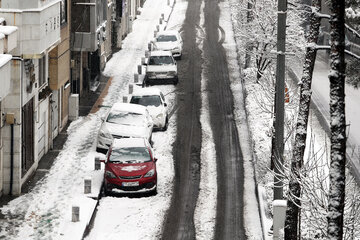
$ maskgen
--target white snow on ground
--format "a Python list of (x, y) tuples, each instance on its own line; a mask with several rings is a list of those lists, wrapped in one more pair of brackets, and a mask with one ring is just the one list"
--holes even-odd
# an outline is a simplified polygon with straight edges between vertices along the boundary
[[(202, 105), (200, 119), (202, 131), (201, 167), (200, 180), (200, 185), (199, 194), (195, 210), (194, 219), (196, 231), (196, 239), (202, 240), (213, 239), (214, 234), (216, 213), (217, 185), (216, 153), (212, 130), (210, 125), (209, 104), (207, 91), (206, 66), (202, 65), (203, 70), (201, 78)], [(203, 13), (204, 5), (203, 1), (200, 10), (201, 11), (200, 20), (200, 26), (203, 26), (204, 22), (204, 15)], [(197, 39), (200, 49), (203, 48), (202, 36), (198, 34)], [(204, 54), (202, 54), (202, 55), (204, 59)]]
[[(89, 152), (93, 144), (93, 140), (98, 128), (96, 116), (87, 116), (89, 117), (80, 118), (72, 123), (68, 130), (69, 134), (68, 139), (64, 147), (55, 161), (47, 176), (30, 193), (23, 195), (12, 201), (7, 205), (2, 208), (2, 212), (20, 217), (12, 221), (2, 223), (3, 227), (9, 225), (7, 232), (1, 232), (0, 236), (4, 235), (8, 239), (57, 239), (63, 227), (63, 223), (72, 220), (65, 218), (70, 210), (73, 199), (77, 199), (77, 204), (82, 205), (82, 201), (86, 202), (90, 201), (83, 194), (83, 179), (90, 176), (93, 169), (95, 152)], [(89, 214), (86, 208), (80, 210), (81, 217)]]
[(251, 145), (249, 141), (250, 137), (248, 128), (244, 103), (244, 98), (239, 65), (237, 58), (237, 52), (232, 25), (231, 14), (229, 3), (227, 1), (219, 4), (221, 8), (220, 21), (220, 25), (224, 30), (226, 34), (225, 41), (223, 45), (226, 50), (232, 91), (234, 98), (234, 112), (238, 130), (239, 137), (241, 144), (241, 150), (243, 155), (244, 167), (244, 213), (244, 224), (247, 235), (249, 239), (262, 239), (262, 228), (260, 223), (258, 202), (256, 198), (255, 189), (256, 186), (254, 174), (254, 168)]
[(101, 199), (93, 228), (90, 235), (86, 239), (90, 240), (105, 239), (109, 240), (122, 239), (158, 239), (161, 233), (161, 229), (164, 216), (169, 206), (171, 198), (174, 173), (172, 151), (172, 144), (176, 136), (176, 118), (172, 117), (169, 124), (167, 132), (157, 132), (153, 134), (154, 148), (155, 155), (158, 159), (157, 163), (158, 183), (158, 192), (157, 196), (139, 198), (117, 197), (105, 197)]
[[(174, 169), (174, 165), (172, 153), (172, 145), (176, 137), (176, 119), (175, 114), (171, 116), (168, 128), (166, 132), (154, 132), (152, 138), (154, 145), (155, 156), (159, 159), (157, 162), (158, 184), (158, 195), (144, 198), (130, 198), (106, 197), (101, 199), (93, 228), (86, 240), (107, 239), (156, 239), (160, 238), (162, 230), (162, 225), (166, 212), (170, 205), (173, 185)], [(167, 25), (167, 29), (180, 30), (185, 14), (187, 3), (183, 1), (177, 1), (171, 16)], [(120, 76), (115, 76), (114, 80), (118, 79), (121, 80), (125, 70), (119, 70), (120, 66), (117, 64), (127, 57), (131, 57), (125, 54), (125, 56), (119, 52), (107, 65), (108, 74), (120, 74)], [(172, 85), (156, 85), (164, 94), (170, 110), (174, 107), (176, 95), (176, 88)], [(148, 4), (153, 8), (149, 9), (145, 4), (141, 17), (136, 21), (141, 21), (142, 18), (151, 18), (144, 15), (155, 8), (151, 0), (147, 0)], [(124, 48), (133, 47), (133, 42), (129, 40), (124, 43)], [(142, 50), (140, 56), (136, 56), (140, 63), (140, 58), (144, 56)], [(136, 32), (143, 30), (138, 28), (134, 28)], [(136, 69), (136, 63), (134, 67), (129, 65), (130, 68)], [(118, 88), (122, 90), (123, 86)], [(152, 33), (152, 29), (148, 30)]]
[[(72, 232), (70, 237), (66, 238), (68, 226), (71, 222), (71, 208), (72, 204), (80, 205), (80, 222), (72, 225), (80, 231), (82, 227), (86, 225), (85, 216), (89, 216), (92, 210), (88, 201), (93, 201), (83, 194), (83, 183), (84, 179), (94, 175), (94, 158), (97, 154), (94, 150), (97, 133), (100, 123), (100, 117), (105, 113), (106, 109), (101, 109), (96, 114), (92, 114), (86, 117), (82, 117), (71, 123), (68, 130), (69, 138), (46, 177), (29, 193), (21, 196), (2, 208), (3, 212), (17, 217), (10, 221), (1, 223), (3, 227), (0, 236), (6, 236), (6, 239), (57, 239), (61, 238), (70, 239), (75, 239), (80, 232)], [(137, 199), (119, 198), (105, 198), (100, 205), (106, 207), (108, 201), (114, 201), (115, 206), (121, 206), (122, 222), (119, 226), (123, 234), (133, 235), (123, 229), (128, 229), (141, 239), (159, 234), (160, 226), (171, 198), (171, 193), (173, 173), (173, 164), (170, 150), (175, 134), (174, 116), (170, 121), (170, 127), (167, 132), (154, 133), (155, 151), (158, 161), (159, 194), (152, 198)], [(114, 76), (113, 80), (103, 104), (109, 105), (121, 99), (123, 95), (127, 95), (128, 83), (133, 80), (133, 75), (144, 54), (148, 42), (153, 36), (153, 31), (158, 23), (161, 13), (165, 13), (165, 20), (171, 9), (167, 5), (165, 0), (147, 0), (141, 15), (134, 21), (133, 32), (129, 34), (123, 44), (122, 50), (114, 55), (107, 65), (105, 72), (108, 76)], [(179, 6), (180, 16), (173, 14), (172, 21), (176, 23), (172, 27), (180, 26), (184, 16), (180, 14), (186, 9), (186, 3), (178, 2), (175, 6)], [(174, 93), (167, 96), (170, 110), (174, 102)], [(165, 94), (174, 91), (174, 86), (165, 86), (162, 90)], [(139, 226), (140, 218), (143, 224)], [(103, 228), (97, 230), (103, 232)], [(115, 219), (120, 219), (118, 215)]]

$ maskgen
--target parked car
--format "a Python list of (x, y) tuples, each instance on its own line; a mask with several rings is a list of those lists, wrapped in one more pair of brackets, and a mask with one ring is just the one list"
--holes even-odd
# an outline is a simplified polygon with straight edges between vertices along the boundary
[(175, 58), (181, 59), (182, 55), (182, 51), (183, 43), (181, 36), (178, 31), (170, 30), (166, 31), (162, 31), (158, 33), (157, 34), (154, 41), (153, 40), (153, 45), (155, 50), (162, 50), (171, 51), (171, 52)]
[(151, 142), (152, 133), (153, 129), (153, 122), (149, 113), (146, 107), (137, 104), (123, 103), (115, 103), (108, 112), (104, 118), (102, 118), (103, 121), (99, 130), (98, 136), (97, 147), (97, 151), (102, 152), (106, 152), (114, 139), (122, 138), (126, 138), (137, 137), (144, 138)]
[(162, 83), (166, 82), (170, 80), (176, 85), (178, 81), (177, 65), (170, 51), (151, 51), (150, 54), (145, 63), (146, 67), (146, 73), (144, 81), (146, 85), (150, 84), (155, 83), (155, 81)]
[(104, 191), (106, 195), (112, 192), (117, 193), (131, 193), (148, 192), (156, 194), (157, 188), (157, 179), (156, 162), (157, 160), (149, 143), (145, 138), (132, 138), (128, 139), (115, 139), (110, 147), (105, 160), (100, 160), (105, 163), (104, 180)]
[(143, 106), (147, 107), (150, 114), (152, 118), (154, 124), (154, 128), (156, 128), (165, 131), (168, 125), (168, 113), (167, 104), (164, 96), (160, 89), (151, 87), (149, 88), (142, 88), (137, 90), (133, 93), (131, 98), (130, 103), (143, 105)]

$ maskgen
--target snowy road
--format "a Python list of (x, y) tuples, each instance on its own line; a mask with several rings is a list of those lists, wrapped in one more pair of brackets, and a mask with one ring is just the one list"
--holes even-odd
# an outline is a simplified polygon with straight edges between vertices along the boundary
[[(183, 59), (179, 61), (179, 86), (167, 85), (156, 86), (165, 94), (170, 110), (175, 112), (170, 119), (168, 131), (153, 133), (154, 151), (157, 158), (158, 178), (158, 192), (156, 196), (139, 198), (117, 197), (103, 197), (100, 201), (92, 228), (86, 239), (213, 239), (230, 239), (248, 236), (252, 237), (261, 235), (257, 217), (244, 217), (244, 213), (257, 214), (251, 171), (243, 174), (242, 155), (245, 144), (240, 147), (237, 123), (245, 122), (232, 114), (232, 94), (229, 84), (239, 78), (235, 44), (233, 40), (229, 9), (226, 10), (226, 20), (220, 18), (220, 8), (217, 2), (191, 1), (177, 1), (166, 28), (182, 31), (185, 46)], [(101, 110), (72, 122), (68, 131), (69, 135), (68, 140), (49, 173), (33, 191), (20, 197), (3, 207), (6, 217), (2, 224), (0, 235), (9, 239), (63, 239), (65, 223), (69, 223), (71, 218), (71, 206), (74, 201), (81, 206), (86, 202), (97, 203), (83, 194), (83, 180), (93, 173), (93, 158), (100, 155), (95, 150), (97, 132), (106, 109)], [(164, 0), (147, 0), (133, 26), (134, 31), (127, 36), (120, 51), (107, 63), (104, 74), (114, 78), (102, 105), (110, 105), (128, 95), (128, 87), (133, 81), (133, 76), (157, 25), (162, 12), (167, 16), (172, 12)], [(245, 166), (252, 167), (248, 162), (251, 153), (247, 152)], [(220, 37), (218, 32), (219, 21), (223, 22), (219, 29), (225, 29)], [(241, 221), (245, 218), (249, 219), (250, 226), (244, 225)], [(249, 183), (244, 190), (243, 181)], [(240, 136), (246, 142), (245, 133)], [(228, 65), (230, 53), (232, 62)]]
[[(170, 203), (172, 192), (174, 173), (174, 165), (172, 153), (172, 149), (176, 136), (176, 112), (170, 118), (168, 129), (164, 132), (158, 131), (153, 133), (152, 141), (155, 154), (158, 159), (157, 163), (158, 181), (158, 193), (156, 196), (146, 197), (103, 197), (100, 201), (93, 226), (86, 240), (107, 239), (158, 239), (161, 235), (163, 220)], [(158, 20), (162, 13), (166, 12), (166, 16), (170, 13), (169, 9), (166, 5), (166, 1), (147, 0), (141, 14), (134, 23), (134, 31), (128, 35), (123, 45), (123, 49), (113, 56), (113, 57), (107, 64), (105, 72), (109, 75), (114, 77), (115, 83), (111, 87), (123, 91), (127, 89), (127, 85), (130, 81), (136, 68), (144, 54), (145, 48), (152, 37)], [(167, 29), (180, 29), (187, 3), (178, 1), (175, 6), (174, 10), (169, 21), (166, 25)], [(175, 106), (177, 89), (172, 85), (156, 85), (164, 93), (170, 112), (176, 111), (177, 107)], [(108, 101), (119, 100), (109, 96)], [(134, 71), (129, 71), (129, 69), (134, 69)], [(124, 78), (129, 80), (124, 82)]]

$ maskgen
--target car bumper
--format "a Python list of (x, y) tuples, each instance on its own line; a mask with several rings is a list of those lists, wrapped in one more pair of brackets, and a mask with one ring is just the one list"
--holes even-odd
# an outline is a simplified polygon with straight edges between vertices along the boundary
[(143, 182), (138, 185), (140, 186), (123, 186), (121, 182), (111, 182), (106, 180), (105, 183), (105, 187), (107, 192), (122, 193), (139, 193), (150, 192), (156, 189), (157, 185), (156, 180), (152, 180)]
[(148, 79), (151, 80), (168, 80), (177, 78), (177, 75), (169, 75), (165, 73), (164, 74), (148, 75), (147, 76)]
[(161, 118), (161, 119), (155, 117), (153, 118), (152, 119), (154, 124), (154, 128), (156, 129), (160, 129), (164, 127), (166, 123), (166, 117)]
[(181, 56), (182, 55), (181, 51), (176, 50), (172, 50), (174, 51), (171, 51), (174, 58), (175, 57), (176, 58)]
[(97, 147), (97, 151), (103, 152), (104, 151), (106, 152), (110, 146), (112, 142), (112, 140), (110, 139), (99, 137), (98, 136)]

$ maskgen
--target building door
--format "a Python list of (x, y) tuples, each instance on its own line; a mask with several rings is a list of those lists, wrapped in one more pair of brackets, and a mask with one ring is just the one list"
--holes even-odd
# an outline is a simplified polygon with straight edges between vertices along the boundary
[(33, 99), (32, 99), (27, 103), (26, 103), (22, 109), (22, 178), (26, 173), (29, 169), (30, 169), (34, 162), (34, 114), (33, 112), (34, 108)]

